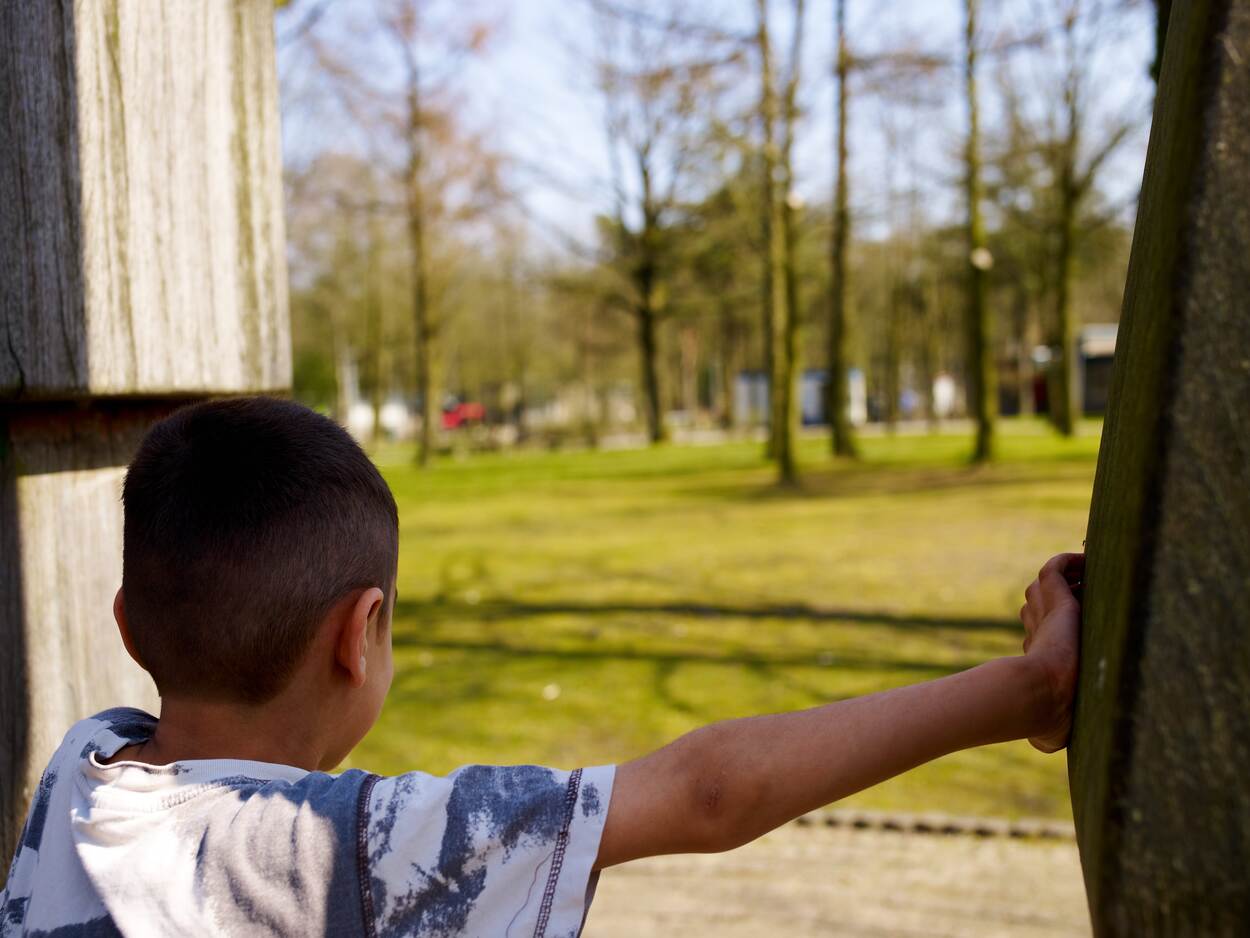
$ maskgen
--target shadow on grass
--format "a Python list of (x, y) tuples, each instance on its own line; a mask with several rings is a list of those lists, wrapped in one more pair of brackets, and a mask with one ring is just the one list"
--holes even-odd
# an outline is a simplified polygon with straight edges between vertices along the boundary
[(396, 617), (426, 621), (471, 620), (490, 623), (516, 619), (554, 615), (566, 615), (588, 617), (622, 615), (656, 616), (667, 615), (711, 620), (732, 618), (753, 620), (778, 619), (809, 623), (884, 625), (904, 629), (945, 629), (967, 631), (1017, 631), (1017, 620), (1006, 618), (933, 616), (921, 614), (902, 614), (878, 610), (832, 609), (801, 603), (740, 605), (674, 601), (564, 601), (536, 602), (520, 600), (487, 600), (473, 604), (445, 599), (427, 603), (401, 599), (396, 604)]
[(850, 655), (823, 656), (813, 652), (801, 654), (778, 654), (706, 651), (695, 649), (644, 649), (633, 646), (601, 642), (573, 647), (565, 645), (529, 643), (514, 643), (502, 638), (459, 640), (397, 632), (393, 637), (393, 644), (398, 648), (485, 654), (509, 658), (545, 658), (567, 661), (591, 662), (607, 660), (683, 664), (703, 664), (757, 667), (827, 667), (833, 670), (922, 672), (937, 675), (965, 670), (984, 662), (982, 658), (941, 662), (912, 659)]
[(1025, 465), (957, 466), (916, 468), (886, 464), (814, 469), (803, 472), (797, 485), (757, 484), (743, 483), (699, 486), (680, 489), (680, 495), (710, 499), (761, 501), (779, 501), (934, 493), (971, 488), (986, 488), (1070, 482), (1089, 476), (1092, 483), (1094, 461), (1084, 457), (1067, 460), (1047, 460), (1056, 464), (1047, 472)]
[(677, 696), (673, 686), (673, 680), (681, 663), (673, 660), (660, 660), (655, 663), (653, 671), (653, 689), (655, 698), (670, 709), (692, 717), (707, 717), (701, 710)]

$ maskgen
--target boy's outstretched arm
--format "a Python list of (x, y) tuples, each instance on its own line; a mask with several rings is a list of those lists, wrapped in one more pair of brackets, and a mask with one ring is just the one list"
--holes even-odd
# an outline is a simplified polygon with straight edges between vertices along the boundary
[(1063, 553), (1048, 561), (1027, 591), (1021, 615), (1026, 631), (1024, 656), (996, 659), (959, 674), (803, 711), (725, 721), (698, 729), (653, 753), (619, 767), (595, 869), (646, 856), (671, 853), (723, 851), (739, 846), (794, 818), (947, 753), (976, 746), (1026, 737), (1039, 749), (1052, 752), (1066, 745), (1071, 723), (1072, 699), (1076, 681), (1080, 610), (1071, 585), (1080, 581), (1084, 555)]

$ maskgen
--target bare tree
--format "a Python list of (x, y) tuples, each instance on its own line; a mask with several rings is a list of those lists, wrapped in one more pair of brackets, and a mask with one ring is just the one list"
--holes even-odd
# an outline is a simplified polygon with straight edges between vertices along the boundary
[(993, 458), (995, 422), (997, 415), (997, 379), (992, 332), (992, 324), (987, 295), (987, 274), (993, 260), (987, 246), (982, 207), (979, 111), (977, 92), (977, 66), (978, 48), (977, 19), (979, 0), (964, 0), (965, 24), (965, 86), (968, 121), (964, 158), (968, 289), (966, 312), (966, 367), (970, 408), (977, 426), (973, 457), (976, 463)]
[(368, 218), (366, 279), (365, 288), (367, 352), (370, 375), (370, 401), (373, 418), (371, 437), (372, 446), (375, 452), (381, 439), (381, 417), (386, 387), (386, 345), (384, 333), (384, 312), (381, 291), (381, 268), (382, 234), (378, 216), (374, 212)]
[(835, 79), (836, 83), (835, 106), (836, 148), (832, 235), (830, 245), (830, 285), (827, 359), (828, 363), (827, 408), (830, 422), (832, 449), (835, 455), (854, 458), (858, 455), (849, 418), (847, 290), (847, 258), (850, 234), (848, 182), (848, 146), (847, 142), (850, 56), (846, 31), (846, 0), (836, 0), (835, 19)]
[(1027, 118), (1023, 91), (1027, 84), (1004, 63), (996, 74), (1003, 115), (1000, 128), (987, 159), (994, 167), (993, 180), (986, 192), (1000, 214), (1000, 226), (996, 234), (994, 254), (1000, 282), (1005, 285), (1010, 306), (1015, 362), (1015, 393), (1021, 415), (1034, 413), (1034, 367), (1032, 352), (1041, 339), (1042, 310), (1051, 306), (1053, 273), (1051, 264), (1048, 181), (1039, 175), (1039, 144), (1036, 129)]
[[(849, 205), (849, 139), (848, 130), (852, 77), (860, 75), (864, 90), (884, 100), (902, 93), (913, 107), (921, 103), (918, 88), (949, 63), (941, 57), (924, 51), (916, 41), (900, 40), (891, 49), (871, 55), (853, 55), (846, 29), (846, 0), (836, 0), (834, 8), (835, 75), (834, 118), (835, 129), (833, 219), (831, 238), (827, 341), (828, 377), (826, 407), (830, 417), (832, 450), (835, 455), (856, 458), (857, 450), (848, 411), (849, 334), (850, 330), (848, 258), (851, 238), (851, 221)], [(914, 305), (911, 286), (900, 284), (898, 297), (891, 293), (891, 315), (896, 317), (899, 297)], [(888, 383), (897, 386), (897, 369)], [(897, 340), (897, 328), (888, 333)], [(897, 348), (890, 351), (897, 363)], [(894, 404), (886, 412), (894, 414)], [(891, 153), (897, 148), (891, 143)]]
[(734, 378), (745, 352), (750, 330), (743, 310), (754, 311), (756, 294), (754, 271), (743, 264), (743, 259), (757, 254), (761, 246), (755, 234), (758, 195), (757, 174), (748, 158), (737, 166), (736, 172), (728, 173), (722, 186), (700, 203), (689, 208), (682, 234), (685, 279), (675, 292), (695, 319), (711, 320), (711, 327), (707, 338), (716, 351), (716, 409), (721, 427), (728, 430), (735, 426), (734, 397)]
[(770, 395), (771, 413), (769, 454), (777, 463), (780, 483), (793, 486), (798, 480), (796, 445), (798, 415), (799, 323), (800, 319), (796, 257), (797, 229), (795, 216), (798, 206), (794, 192), (793, 151), (798, 114), (797, 93), (799, 84), (805, 8), (804, 0), (791, 0), (793, 20), (790, 45), (786, 61), (779, 74), (775, 64), (769, 19), (770, 0), (757, 0), (757, 44), (761, 81), (759, 116), (761, 127), (766, 257), (767, 319), (770, 354)]
[(669, 283), (674, 262), (672, 228), (687, 184), (701, 158), (700, 150), (722, 69), (737, 59), (737, 49), (710, 29), (703, 30), (680, 19), (681, 3), (674, 2), (656, 12), (651, 9), (617, 5), (603, 0), (588, 0), (600, 42), (594, 63), (596, 82), (602, 98), (613, 180), (613, 210), (607, 226), (611, 266), (618, 272), (622, 288), (615, 299), (635, 322), (643, 405), (648, 437), (653, 444), (666, 439), (660, 378), (660, 325), (669, 313)]
[[(327, 8), (300, 28), (294, 40), (311, 49), (324, 81), (324, 90), (347, 119), (345, 147), (364, 151), (370, 164), (384, 174), (386, 182), (375, 191), (339, 193), (340, 208), (350, 213), (374, 214), (403, 222), (409, 258), (406, 273), (410, 288), (415, 388), (422, 414), (415, 459), (424, 465), (432, 454), (440, 399), (438, 343), (442, 323), (438, 301), (447, 281), (455, 276), (451, 258), (457, 247), (456, 230), (470, 227), (503, 201), (498, 156), (460, 122), (453, 80), (465, 59), (481, 52), (492, 32), (488, 21), (475, 15), (473, 5), (438, 4), (427, 0), (385, 0), (359, 20), (349, 22), (348, 41), (324, 42), (319, 31), (331, 15)], [(388, 56), (393, 69), (376, 65), (379, 54)]]
[(1079, 215), (1105, 162), (1123, 142), (1136, 124), (1133, 118), (1112, 119), (1101, 127), (1101, 137), (1093, 151), (1081, 159), (1090, 120), (1087, 105), (1088, 65), (1097, 39), (1102, 11), (1096, 4), (1085, 12), (1090, 22), (1083, 37), (1079, 29), (1083, 15), (1081, 0), (1067, 0), (1062, 13), (1062, 124), (1052, 149), (1053, 175), (1056, 193), (1054, 280), (1055, 297), (1053, 345), (1056, 351), (1051, 373), (1051, 415), (1056, 428), (1064, 435), (1073, 435), (1083, 404), (1076, 361), (1079, 354), (1071, 294)]
[(359, 384), (372, 408), (374, 421), (372, 443), (377, 444), (384, 395), (393, 388), (395, 313), (400, 304), (394, 279), (405, 270), (388, 248), (396, 234), (396, 217), (380, 208), (379, 193), (386, 182), (385, 174), (361, 157), (324, 152), (306, 167), (287, 173), (288, 244), (292, 273), (292, 308), (301, 374), (296, 376), (298, 385), (306, 379), (313, 349), (303, 344), (306, 333), (324, 343), (334, 394), (317, 391), (316, 402), (333, 405), (338, 418), (346, 422)]
[[(396, 0), (379, 15), (383, 35), (397, 52), (403, 69), (402, 105), (395, 116), (402, 154), (401, 165), (404, 204), (410, 251), (416, 388), (421, 410), (420, 431), (416, 457), (419, 464), (426, 465), (432, 452), (434, 428), (439, 417), (437, 384), (435, 378), (435, 348), (439, 338), (440, 321), (432, 306), (428, 245), (432, 198), (427, 192), (430, 160), (429, 149), (439, 132), (451, 128), (447, 110), (428, 107), (426, 100), (426, 77), (421, 55), (421, 45), (433, 30), (422, 16), (429, 4), (418, 0)], [(439, 24), (449, 57), (453, 62), (482, 49), (490, 31), (483, 21), (471, 20), (459, 24), (460, 33), (449, 37), (446, 33), (447, 24)], [(477, 180), (482, 189), (492, 188), (493, 174), (488, 167), (485, 176)], [(470, 151), (456, 154), (457, 161), (471, 155)], [(470, 157), (462, 165), (475, 165)]]

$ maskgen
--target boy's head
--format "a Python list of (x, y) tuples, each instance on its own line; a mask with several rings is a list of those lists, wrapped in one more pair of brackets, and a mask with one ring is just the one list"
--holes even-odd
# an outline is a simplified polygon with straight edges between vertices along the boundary
[[(366, 684), (365, 659), (379, 656), (367, 681), (379, 707), (390, 679), (389, 630), (398, 547), (397, 511), (392, 495), (374, 465), (341, 426), (297, 403), (272, 398), (257, 397), (213, 401), (183, 408), (154, 426), (144, 439), (125, 477), (123, 589), (119, 595), (119, 620), (132, 653), (150, 673), (162, 695), (263, 705), (288, 685), (318, 641), (345, 666), (337, 676), (358, 687)], [(362, 617), (351, 635), (351, 616)]]

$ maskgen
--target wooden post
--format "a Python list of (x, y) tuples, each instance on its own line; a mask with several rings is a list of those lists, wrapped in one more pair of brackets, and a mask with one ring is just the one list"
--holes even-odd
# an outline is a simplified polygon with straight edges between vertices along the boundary
[(66, 0), (0, 4), (0, 474), (0, 856), (6, 869), (32, 787), (56, 743), (72, 721), (111, 705), (156, 705), (152, 682), (127, 659), (112, 622), (111, 602), (122, 572), (120, 485), (125, 465), (147, 426), (182, 402), (211, 395), (288, 389), (290, 364), (272, 3), (268, 0)]
[(1192, 0), (1173, 5), (1128, 279), (1108, 417), (1105, 425), (1089, 526), (1081, 677), (1070, 766), (1073, 802), (1093, 923), (1097, 936), (1244, 935), (1250, 927), (1250, 678), (1250, 484), (1250, 0)]

